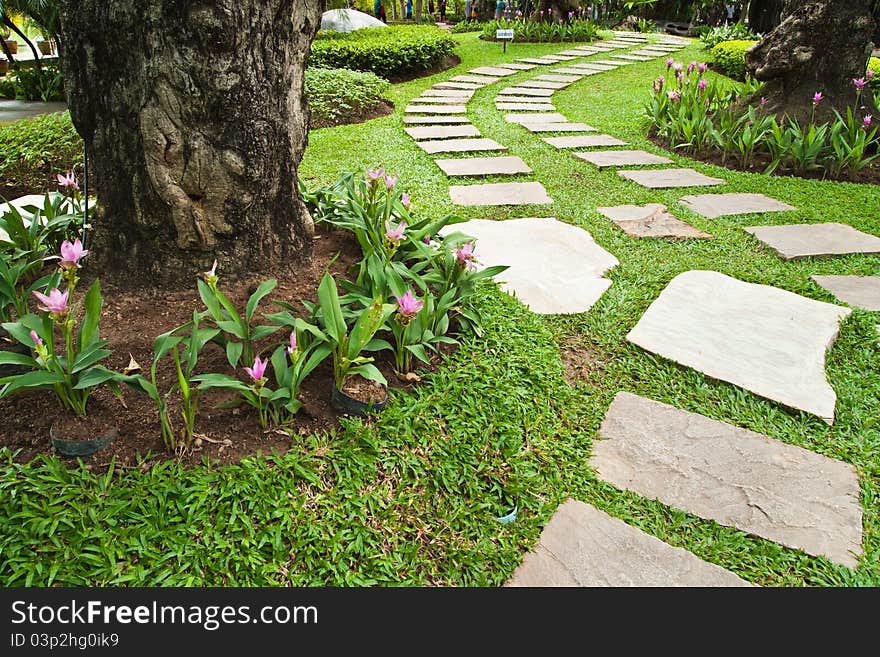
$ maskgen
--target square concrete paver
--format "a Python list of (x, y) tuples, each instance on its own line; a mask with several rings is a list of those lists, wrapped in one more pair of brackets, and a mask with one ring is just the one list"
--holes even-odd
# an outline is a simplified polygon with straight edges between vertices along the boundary
[(554, 90), (552, 89), (516, 86), (514, 87), (508, 87), (500, 90), (497, 99), (501, 100), (500, 96), (524, 96), (549, 97), (553, 95)]
[(650, 153), (643, 150), (608, 150), (604, 151), (577, 152), (572, 154), (576, 157), (589, 162), (600, 168), (625, 166), (669, 164), (673, 162), (668, 158)]
[(689, 168), (672, 168), (668, 169), (620, 170), (617, 174), (631, 180), (644, 187), (656, 189), (663, 188), (721, 185), (726, 182), (722, 179), (710, 177)]
[(462, 139), (443, 139), (417, 142), (418, 146), (427, 153), (432, 154), (444, 152), (473, 152), (507, 150), (506, 147), (491, 139), (485, 138), (475, 138), (469, 139), (466, 138)]
[(538, 67), (534, 64), (530, 63), (522, 63), (512, 62), (510, 63), (505, 63), (497, 65), (500, 67), (505, 68), (517, 71), (524, 70), (530, 70)]
[(548, 122), (544, 123), (528, 123), (523, 125), (531, 132), (585, 132), (596, 131), (596, 129), (588, 125), (582, 123), (568, 122)]
[(521, 158), (513, 156), (502, 156), (500, 157), (436, 159), (435, 162), (447, 176), (473, 176), (496, 175), (509, 175), (527, 173), (532, 171)]
[(471, 82), (451, 82), (443, 82), (435, 84), (432, 88), (437, 89), (467, 90), (474, 91), (480, 89), (483, 85)]
[(543, 138), (543, 141), (559, 149), (566, 148), (584, 148), (604, 146), (617, 146), (626, 145), (626, 142), (609, 135), (600, 134), (602, 135), (581, 135)]
[(560, 82), (556, 82), (540, 80), (527, 80), (519, 83), (518, 87), (522, 87), (536, 89), (545, 89), (558, 90), (567, 87), (570, 83)]
[(642, 238), (646, 237), (659, 238), (710, 238), (710, 235), (697, 229), (689, 224), (678, 219), (666, 211), (666, 207), (661, 204), (648, 204), (644, 206), (632, 205), (626, 205), (607, 207), (597, 207), (598, 211), (610, 219), (630, 237)]
[(462, 125), (438, 126), (429, 126), (405, 128), (406, 133), (415, 140), (432, 139), (441, 139), (465, 137), (476, 137), (480, 136), (480, 132), (475, 126), (468, 124), (460, 124)]
[(579, 49), (571, 49), (569, 50), (562, 51), (558, 53), (560, 55), (573, 57), (577, 58), (587, 56), (588, 54)]
[(582, 64), (572, 65), (572, 67), (582, 69), (593, 70), (599, 72), (603, 72), (612, 70), (617, 67), (613, 65), (602, 64), (595, 62), (591, 62)]
[(834, 421), (836, 394), (825, 378), (825, 355), (838, 336), (840, 321), (851, 314), (851, 309), (809, 299), (771, 286), (748, 283), (713, 271), (688, 271), (675, 277), (651, 305), (627, 337), (629, 341), (651, 352), (789, 407), (817, 415), (830, 425)]
[(551, 65), (556, 63), (556, 60), (549, 59), (543, 58), (521, 58), (516, 61), (522, 62), (539, 65)]
[(700, 559), (684, 549), (672, 546), (586, 503), (570, 499), (560, 505), (542, 532), (537, 546), (525, 556), (523, 561), (505, 585), (511, 587), (742, 587), (751, 585), (729, 571)]
[(815, 275), (811, 277), (816, 283), (830, 292), (840, 300), (852, 306), (871, 311), (880, 311), (880, 276), (825, 275)]
[(468, 71), (468, 73), (473, 74), (491, 76), (504, 77), (516, 74), (518, 71), (506, 68), (485, 66), (487, 67), (479, 67)]
[(432, 89), (428, 89), (422, 92), (421, 97), (436, 97), (459, 98), (470, 99), (473, 95), (473, 91), (458, 89), (447, 89), (441, 88), (437, 89), (433, 88)]
[(542, 58), (544, 59), (559, 62), (565, 61), (569, 61), (574, 59), (577, 57), (558, 55), (546, 55)]
[(849, 225), (838, 223), (823, 223), (819, 224), (807, 224), (747, 227), (743, 230), (752, 234), (759, 240), (769, 246), (784, 259), (789, 260), (806, 257), (840, 255), (859, 253), (869, 254), (880, 253), (880, 238), (857, 230)]
[(650, 61), (654, 57), (636, 55), (630, 54), (620, 54), (618, 55), (614, 55), (613, 57), (631, 61), (641, 62)]
[(469, 119), (465, 116), (461, 115), (406, 115), (402, 117), (403, 124), (464, 124), (469, 123)]
[(569, 75), (547, 74), (543, 74), (536, 77), (536, 80), (555, 82), (567, 83), (571, 83), (576, 82), (580, 80), (580, 76)]
[(421, 104), (461, 105), (467, 103), (468, 98), (458, 97), (443, 97), (422, 95), (414, 97), (409, 101), (410, 103)]
[(567, 314), (585, 312), (596, 303), (611, 284), (610, 280), (602, 278), (604, 272), (618, 264), (617, 259), (597, 244), (587, 230), (549, 218), (523, 218), (502, 221), (474, 220), (444, 228), (444, 234), (459, 232), (476, 238), (476, 255), (480, 268), (506, 264), (509, 268), (496, 276), (502, 288), (528, 306), (532, 312), (543, 314)]
[(511, 183), (496, 183), (460, 186), (450, 186), (449, 190), (451, 199), (454, 204), (466, 206), (489, 206), (512, 205), (549, 204), (553, 202), (540, 182), (513, 182)]
[(429, 105), (425, 104), (413, 104), (406, 107), (405, 112), (409, 114), (417, 113), (430, 114), (466, 114), (466, 109), (465, 105), (443, 105), (433, 104)]
[(529, 103), (517, 101), (518, 102), (496, 102), (496, 109), (501, 110), (515, 111), (519, 110), (524, 111), (553, 111), (556, 109), (552, 104), (546, 103)]
[(579, 76), (588, 76), (597, 74), (602, 72), (594, 69), (587, 69), (577, 68), (573, 66), (566, 67), (561, 67), (553, 70), (560, 73), (571, 74), (575, 74)]
[(712, 194), (694, 195), (682, 197), (679, 202), (697, 213), (709, 218), (715, 218), (727, 215), (773, 212), (795, 210), (792, 206), (762, 194), (746, 193), (729, 193), (725, 194)]
[(541, 104), (546, 108), (552, 105), (552, 98), (548, 97), (515, 96), (511, 95), (510, 94), (506, 96), (497, 96), (495, 99), (495, 103), (508, 103), (515, 102), (522, 103)]
[(618, 392), (598, 432), (602, 440), (594, 441), (590, 462), (601, 480), (664, 504), (816, 556), (823, 556), (853, 569), (862, 551), (862, 516), (858, 475), (851, 465), (763, 435), (626, 392)]
[(540, 112), (536, 113), (506, 114), (504, 118), (509, 123), (525, 124), (527, 123), (566, 122), (567, 118), (563, 114), (552, 112)]
[(495, 77), (468, 75), (459, 75), (450, 79), (451, 81), (458, 82), (475, 83), (484, 86), (498, 81), (501, 78)]
[(616, 60), (597, 60), (586, 63), (589, 65), (600, 66), (604, 67), (604, 70), (610, 70), (631, 63), (626, 61)]

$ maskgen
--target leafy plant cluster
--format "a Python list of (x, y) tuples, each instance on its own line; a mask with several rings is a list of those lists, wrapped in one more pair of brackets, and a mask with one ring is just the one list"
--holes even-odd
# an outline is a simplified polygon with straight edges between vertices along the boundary
[(722, 42), (713, 47), (711, 51), (712, 59), (714, 65), (719, 71), (732, 78), (739, 80), (745, 80), (747, 71), (745, 60), (745, 52), (757, 42), (753, 40), (731, 40)]
[(458, 22), (450, 28), (452, 33), (462, 33), (479, 32), (483, 31), (484, 23), (473, 19), (466, 19)]
[(598, 38), (600, 26), (592, 21), (571, 16), (568, 21), (538, 21), (519, 18), (514, 20), (493, 20), (483, 24), (482, 31), (480, 38), (486, 40), (494, 40), (497, 29), (514, 29), (514, 42), (589, 42)]
[(57, 64), (44, 64), (42, 68), (31, 67), (27, 68), (20, 68), (8, 74), (0, 83), (0, 97), (26, 101), (63, 101), (65, 98), (63, 77), (60, 68)]
[(0, 176), (6, 185), (16, 188), (44, 188), (51, 172), (61, 170), (68, 170), (78, 165), (82, 159), (82, 141), (73, 126), (68, 112), (48, 114), (28, 119), (24, 119), (0, 126)]
[(448, 31), (429, 25), (395, 25), (387, 27), (363, 29), (348, 33), (319, 31), (312, 45), (309, 61), (309, 66), (324, 68), (343, 68), (360, 71), (370, 71), (383, 78), (393, 78), (424, 71), (441, 63), (444, 59), (452, 54), (457, 43)]
[(305, 92), (311, 112), (311, 128), (319, 128), (352, 122), (387, 101), (386, 95), (390, 87), (390, 83), (370, 72), (310, 67), (305, 72)]
[[(650, 99), (645, 109), (651, 132), (661, 138), (671, 147), (698, 154), (714, 150), (721, 153), (723, 160), (731, 158), (742, 168), (751, 168), (759, 155), (769, 160), (765, 173), (783, 170), (799, 175), (822, 170), (834, 178), (851, 177), (878, 158), (878, 130), (875, 118), (865, 112), (859, 101), (867, 85), (867, 78), (853, 80), (857, 93), (856, 105), (847, 109), (845, 117), (835, 111), (835, 120), (829, 123), (816, 124), (812, 119), (803, 126), (790, 116), (779, 119), (765, 109), (765, 100), (744, 110), (739, 107), (738, 89), (721, 81), (710, 82), (703, 76), (708, 67), (703, 63), (691, 62), (687, 67), (670, 59), (667, 63), (667, 76), (662, 75), (654, 81)], [(813, 98), (813, 108), (823, 101), (823, 93), (817, 92)]]
[(750, 40), (754, 42), (760, 39), (760, 35), (751, 30), (749, 26), (741, 22), (738, 22), (727, 25), (712, 27), (702, 32), (699, 36), (700, 40), (706, 49), (711, 50), (716, 46), (722, 42)]

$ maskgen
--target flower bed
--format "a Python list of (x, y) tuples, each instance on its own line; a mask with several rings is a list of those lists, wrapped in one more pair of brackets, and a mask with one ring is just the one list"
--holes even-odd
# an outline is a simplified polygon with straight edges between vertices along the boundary
[(391, 86), (387, 81), (370, 72), (353, 71), (346, 69), (328, 69), (311, 67), (306, 70), (305, 79), (305, 92), (311, 112), (310, 129), (346, 124), (355, 123), (389, 113), (394, 107), (385, 96)]

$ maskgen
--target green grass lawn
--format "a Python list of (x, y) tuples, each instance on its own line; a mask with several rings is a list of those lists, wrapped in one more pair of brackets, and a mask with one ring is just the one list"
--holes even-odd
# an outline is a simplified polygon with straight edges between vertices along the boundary
[[(629, 239), (595, 210), (598, 205), (657, 202), (671, 206), (685, 192), (648, 190), (553, 148), (519, 126), (506, 123), (492, 101), (502, 82), (477, 92), (468, 109), (475, 126), (525, 160), (556, 202), (552, 206), (462, 209), (465, 217), (551, 216), (586, 229), (622, 263), (607, 274), (614, 284), (587, 314), (540, 318), (494, 287), (484, 292), (486, 334), (469, 342), (413, 393), (395, 395), (388, 408), (372, 421), (348, 420), (337, 434), (294, 439), (291, 452), (283, 457), (253, 458), (237, 466), (184, 470), (172, 462), (148, 470), (98, 475), (68, 468), (53, 459), (24, 466), (13, 464), (8, 453), (0, 467), (0, 579), (4, 584), (125, 585), (499, 585), (510, 575), (560, 502), (573, 496), (759, 585), (880, 585), (880, 529), (877, 512), (880, 489), (880, 314), (854, 309), (829, 356), (827, 375), (839, 398), (834, 426), (663, 360), (625, 342), (626, 334), (674, 275), (693, 269), (709, 269), (831, 303), (836, 300), (808, 278), (813, 274), (877, 274), (879, 257), (853, 256), (785, 263), (741, 229), (756, 218), (726, 217), (710, 221), (676, 206), (676, 215), (713, 235), (714, 239), (679, 242)], [(600, 482), (588, 466), (592, 442), (611, 399), (622, 389), (757, 431), (855, 465), (861, 478), (865, 553), (856, 571), (676, 510)], [(415, 211), (437, 215), (451, 211), (446, 177), (403, 131), (400, 118), (407, 100), (437, 82), (477, 66), (565, 50), (561, 44), (513, 44), (503, 56), (500, 45), (478, 41), (475, 34), (461, 34), (459, 68), (392, 87), (397, 113), (364, 124), (312, 131), (300, 173), (310, 186), (332, 182), (341, 172), (379, 166), (396, 173), (413, 198)], [(729, 181), (724, 191), (761, 192), (797, 206), (798, 212), (764, 216), (762, 222), (838, 221), (880, 235), (880, 195), (875, 187), (734, 172), (672, 155), (678, 163)], [(665, 69), (662, 58), (587, 77), (555, 95), (554, 103), (571, 121), (582, 121), (652, 152), (640, 116), (653, 77)], [(564, 340), (582, 343), (596, 361), (589, 379), (572, 388), (564, 380), (559, 344)], [(495, 520), (507, 495), (519, 500), (519, 520), (504, 526)], [(704, 52), (697, 44), (676, 54), (678, 59), (700, 59)], [(514, 81), (534, 77), (536, 70), (507, 78)]]

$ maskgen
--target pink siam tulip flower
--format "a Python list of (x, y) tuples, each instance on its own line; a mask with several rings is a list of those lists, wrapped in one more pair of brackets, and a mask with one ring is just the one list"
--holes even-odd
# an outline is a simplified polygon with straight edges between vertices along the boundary
[(864, 117), (863, 122), (863, 128), (867, 129), (871, 126), (872, 120), (872, 115), (868, 114)]
[(680, 73), (683, 69), (683, 64), (678, 62), (673, 63), (673, 68), (676, 73)]
[(813, 97), (812, 101), (814, 106), (816, 106), (822, 101), (824, 97), (822, 93), (823, 92), (816, 92)]
[(396, 184), (398, 177), (397, 175), (391, 175), (389, 174), (384, 177), (385, 184), (387, 189), (393, 189)]
[(62, 174), (57, 174), (57, 181), (60, 187), (72, 187), (77, 190), (79, 190), (78, 184), (76, 181), (72, 171), (68, 171), (66, 175)]
[(405, 221), (402, 221), (396, 228), (392, 228), (390, 221), (386, 221), (385, 225), (386, 229), (385, 235), (387, 239), (395, 244), (403, 239), (407, 225)]
[(268, 365), (268, 358), (264, 361), (259, 358), (259, 356), (256, 356), (252, 367), (246, 367), (244, 368), (248, 375), (256, 382), (264, 380), (265, 371)]
[(705, 90), (707, 86), (707, 82), (705, 79), (701, 79), (698, 85), (700, 92), (706, 91)]
[(698, 64), (698, 70), (700, 74), (705, 73), (708, 69), (708, 64), (704, 62), (702, 62)]
[(675, 64), (674, 59), (670, 57), (671, 58), (667, 58), (666, 63), (667, 70), (671, 68)]
[(688, 65), (686, 70), (688, 74), (692, 73), (696, 68), (698, 64), (694, 61), (693, 61), (688, 64)]
[(35, 346), (42, 345), (43, 343), (36, 331), (32, 330), (30, 332), (30, 336)]
[(454, 252), (459, 264), (470, 270), (475, 268), (474, 260), (475, 258), (473, 242), (468, 242), (458, 248)]
[(38, 306), (39, 309), (51, 313), (62, 314), (67, 311), (68, 297), (69, 291), (61, 292), (58, 288), (53, 288), (47, 296), (35, 290), (33, 294), (42, 305)]
[(667, 92), (668, 98), (674, 102), (676, 102), (680, 100), (680, 94), (678, 90), (672, 90)]
[(290, 336), (290, 340), (289, 347), (286, 347), (285, 350), (288, 356), (296, 352), (297, 346), (297, 339), (295, 331), (291, 331)]
[(873, 70), (869, 69), (868, 69), (865, 76), (867, 80), (869, 80), (873, 78), (874, 74)]
[(401, 204), (402, 204), (404, 208), (409, 209), (411, 205), (411, 200), (409, 196), (405, 191), (401, 196)]
[(74, 269), (79, 267), (79, 260), (84, 256), (88, 255), (89, 251), (83, 249), (82, 241), (78, 238), (72, 243), (66, 239), (62, 244), (60, 248), (60, 267), (67, 269)]
[(867, 85), (867, 80), (864, 78), (856, 78), (858, 79), (853, 79), (853, 83), (857, 90), (860, 91)]
[(679, 72), (678, 75), (678, 79), (679, 83), (684, 83), (684, 81), (685, 77), (683, 72)]
[(767, 102), (766, 98), (765, 97), (761, 97), (760, 101), (760, 105), (762, 108), (766, 106)]
[(366, 181), (371, 187), (377, 184), (378, 182), (385, 174), (384, 169), (375, 169), (367, 171), (367, 179)]
[(407, 319), (411, 319), (420, 312), (424, 305), (424, 302), (415, 297), (412, 291), (408, 289), (402, 296), (395, 295), (395, 299), (398, 304), (400, 314)]

